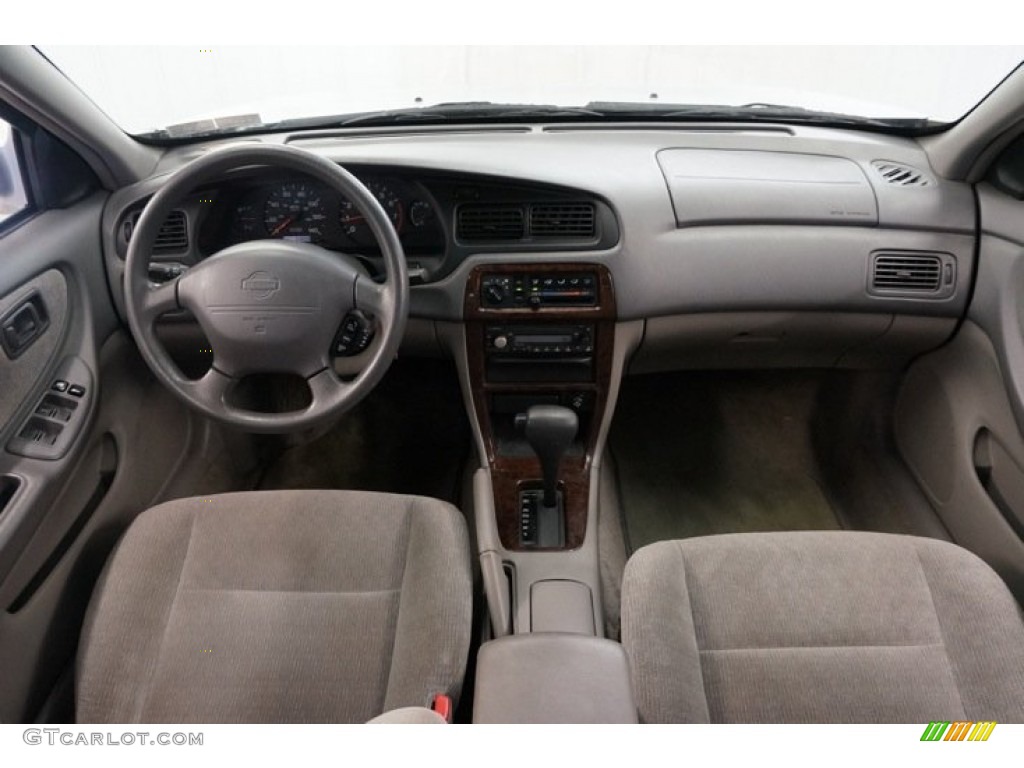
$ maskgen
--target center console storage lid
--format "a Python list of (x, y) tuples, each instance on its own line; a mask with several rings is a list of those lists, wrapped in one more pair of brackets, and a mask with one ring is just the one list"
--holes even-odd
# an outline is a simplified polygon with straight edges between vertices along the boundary
[(658, 161), (667, 183), (678, 227), (715, 224), (796, 223), (874, 226), (878, 224), (878, 208), (872, 186), (858, 164), (849, 159), (828, 155), (767, 151), (672, 148), (658, 152)]
[(572, 723), (637, 723), (637, 716), (625, 654), (620, 644), (606, 639), (580, 635), (555, 633), (532, 633), (505, 637), (484, 644), (478, 654), (473, 723), (559, 724)]

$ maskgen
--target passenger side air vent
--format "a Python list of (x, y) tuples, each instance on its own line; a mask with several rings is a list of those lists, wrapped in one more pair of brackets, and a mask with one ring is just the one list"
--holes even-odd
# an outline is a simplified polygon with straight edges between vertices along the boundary
[(456, 233), (459, 239), (467, 241), (486, 241), (519, 240), (525, 236), (525, 215), (522, 205), (497, 205), (473, 204), (461, 206), (458, 210)]
[[(158, 232), (154, 245), (154, 252), (179, 252), (187, 250), (189, 241), (187, 217), (184, 210), (172, 210)], [(129, 243), (141, 213), (136, 211), (123, 225), (123, 236), (125, 244)]]
[(530, 233), (536, 237), (553, 237), (592, 238), (595, 233), (595, 209), (592, 203), (552, 203), (533, 205), (530, 211)]
[(908, 165), (886, 161), (877, 160), (871, 163), (876, 172), (885, 183), (896, 186), (905, 187), (926, 187), (932, 185), (932, 181), (927, 175), (913, 167)]
[(872, 263), (869, 290), (874, 293), (889, 294), (893, 293), (908, 294), (937, 294), (945, 287), (951, 293), (954, 277), (953, 261), (951, 256), (943, 254), (923, 254), (891, 252), (874, 254)]

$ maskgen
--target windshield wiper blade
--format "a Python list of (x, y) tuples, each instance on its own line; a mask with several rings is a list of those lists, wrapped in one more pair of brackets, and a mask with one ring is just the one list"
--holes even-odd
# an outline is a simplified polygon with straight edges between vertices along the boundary
[(566, 106), (469, 101), (440, 103), (434, 105), (282, 120), (278, 122), (254, 124), (252, 117), (232, 123), (224, 119), (223, 124), (187, 126), (198, 128), (194, 133), (182, 133), (182, 125), (145, 134), (139, 138), (166, 141), (186, 141), (219, 136), (294, 130), (385, 126), (415, 123), (444, 123), (544, 121), (635, 120), (694, 122), (719, 121), (792, 123), (889, 131), (896, 130), (917, 131), (942, 125), (924, 118), (872, 118), (814, 110), (803, 107), (759, 102), (735, 105), (689, 104), (646, 102), (608, 102), (594, 101), (581, 106)]
[(820, 111), (797, 106), (755, 102), (739, 105), (713, 105), (610, 102), (590, 102), (586, 107), (600, 112), (604, 115), (637, 118), (695, 120), (733, 120), (763, 122), (797, 122), (815, 125), (835, 126), (914, 129), (929, 127), (936, 124), (924, 118), (872, 118), (840, 113)]
[(341, 127), (371, 124), (394, 124), (406, 122), (445, 122), (483, 119), (487, 120), (574, 117), (602, 117), (601, 112), (584, 107), (569, 107), (549, 105), (498, 103), (484, 102), (463, 102), (441, 103), (432, 106), (370, 112), (342, 117), (335, 124)]
[(221, 127), (195, 123), (196, 132), (185, 135), (177, 130), (163, 129), (140, 135), (140, 138), (157, 140), (196, 139), (219, 136), (294, 130), (400, 125), (406, 123), (455, 123), (479, 121), (579, 118), (602, 118), (601, 112), (582, 107), (564, 107), (552, 105), (514, 104), (483, 102), (453, 102), (428, 106), (304, 118), (297, 118), (256, 125)]

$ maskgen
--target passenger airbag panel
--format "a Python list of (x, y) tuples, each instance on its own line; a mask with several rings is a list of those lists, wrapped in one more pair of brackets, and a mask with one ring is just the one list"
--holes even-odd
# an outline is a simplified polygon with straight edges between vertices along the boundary
[(786, 152), (674, 148), (659, 151), (658, 160), (667, 183), (679, 227), (714, 224), (759, 223), (803, 223), (876, 226), (878, 222), (878, 208), (871, 185), (860, 167), (853, 161), (840, 157)]

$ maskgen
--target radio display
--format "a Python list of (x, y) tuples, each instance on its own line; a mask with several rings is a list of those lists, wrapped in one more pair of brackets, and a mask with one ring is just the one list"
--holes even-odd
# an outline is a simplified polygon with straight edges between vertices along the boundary
[(544, 335), (520, 335), (516, 334), (514, 338), (516, 343), (533, 344), (568, 344), (573, 342), (573, 336), (569, 334), (563, 335), (546, 334)]

